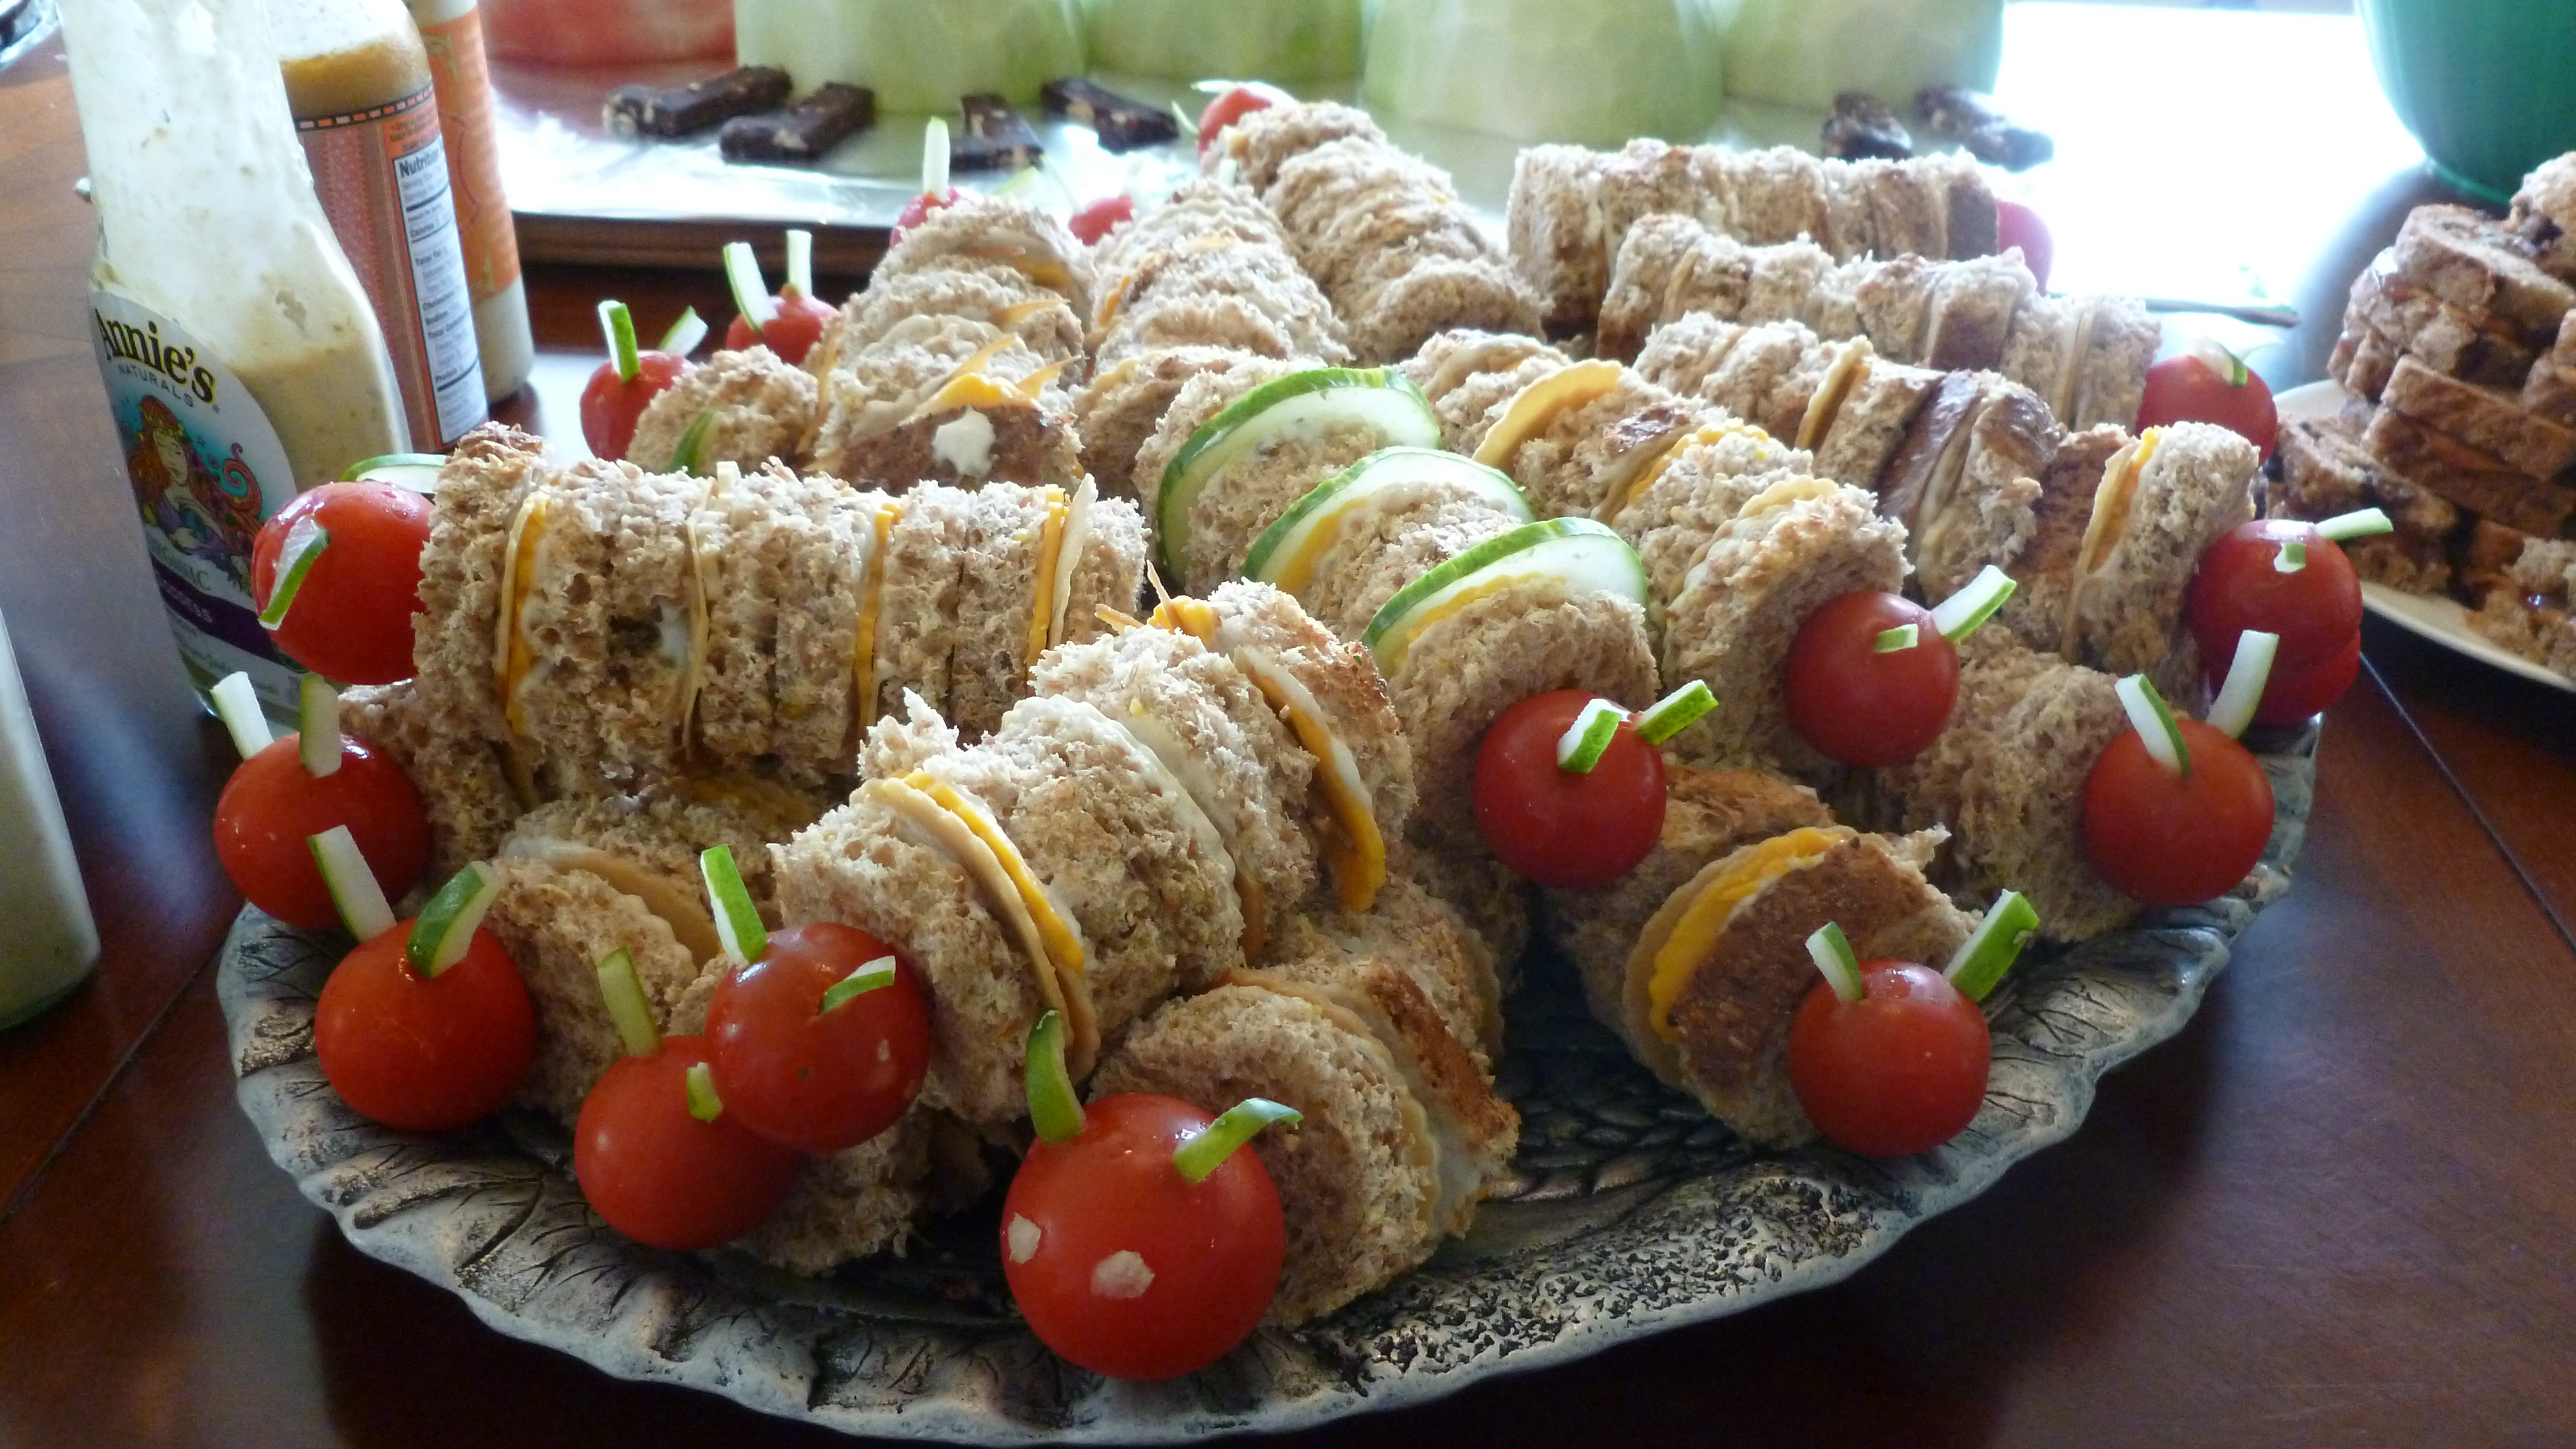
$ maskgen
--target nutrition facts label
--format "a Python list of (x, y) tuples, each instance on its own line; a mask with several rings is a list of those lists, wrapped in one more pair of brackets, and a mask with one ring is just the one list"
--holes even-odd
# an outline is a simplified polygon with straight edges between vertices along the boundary
[(394, 161), (410, 248), (412, 269), (442, 441), (453, 440), (485, 419), (487, 409), (460, 236), (443, 142), (435, 134), (426, 145)]
[(383, 327), (415, 444), (445, 447), (485, 418), (487, 411), (462, 250), (434, 92), (426, 87), (410, 97), (355, 113), (296, 120), (320, 201)]

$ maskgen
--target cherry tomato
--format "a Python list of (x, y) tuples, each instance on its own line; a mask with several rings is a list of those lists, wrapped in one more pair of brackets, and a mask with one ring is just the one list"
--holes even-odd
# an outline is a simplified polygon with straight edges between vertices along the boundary
[(422, 979), (404, 959), (412, 922), (407, 921), (352, 950), (325, 982), (314, 1019), (315, 1052), (330, 1084), (354, 1110), (387, 1126), (414, 1131), (441, 1131), (478, 1120), (502, 1106), (534, 1060), (535, 1030), (533, 1008), (517, 967), (499, 940), (478, 927), (464, 956), (434, 978)]
[(2139, 430), (2184, 421), (2211, 423), (2231, 429), (2256, 446), (2262, 459), (2271, 458), (2277, 434), (2277, 412), (2267, 383), (2237, 358), (2211, 343), (2158, 361), (2149, 368), (2137, 424)]
[(727, 1112), (772, 1141), (821, 1157), (869, 1141), (900, 1118), (919, 1091), (928, 1065), (931, 1038), (928, 1011), (914, 971), (898, 958), (893, 982), (842, 1002), (826, 1013), (820, 1009), (826, 991), (860, 967), (896, 953), (876, 936), (844, 925), (814, 922), (773, 933), (761, 960), (727, 973), (713, 991), (706, 1027), (710, 1064)]
[(2362, 642), (2357, 631), (2338, 655), (2304, 669), (2286, 673), (2278, 669), (2270, 676), (2253, 721), (2259, 725), (2276, 727), (2300, 724), (2320, 713), (2342, 697), (2358, 677)]
[(1017, 1171), (1003, 1206), (1001, 1241), (1006, 1280), (1029, 1326), (1050, 1349), (1079, 1366), (1120, 1379), (1164, 1379), (1193, 1371), (1219, 1358), (1251, 1333), (1276, 1295), (1285, 1249), (1284, 1222), (1272, 1179), (1254, 1151), (1238, 1148), (1201, 1182), (1190, 1184), (1172, 1164), (1173, 1152), (1209, 1127), (1211, 1116), (1184, 1101), (1132, 1092), (1088, 1104), (1084, 1131), (1064, 1143), (1036, 1142)]
[(603, 362), (590, 378), (581, 396), (579, 412), (584, 438), (594, 455), (607, 461), (623, 460), (629, 448), (638, 420), (652, 398), (675, 383), (690, 365), (683, 356), (656, 350), (639, 352), (639, 374), (633, 379), (620, 379), (613, 361)]
[(575, 1177), (587, 1200), (612, 1227), (643, 1244), (677, 1250), (712, 1248), (739, 1238), (769, 1219), (793, 1187), (800, 1156), (756, 1134), (729, 1109), (707, 1123), (689, 1112), (685, 1081), (689, 1068), (706, 1059), (705, 1041), (695, 1036), (670, 1036), (651, 1057), (622, 1056), (603, 1073), (586, 1098), (575, 1127)]
[(2088, 776), (2082, 814), (2084, 845), (2094, 869), (2117, 890), (2149, 904), (2175, 906), (2208, 901), (2233, 889), (2257, 863), (2272, 831), (2274, 806), (2270, 785), (2258, 762), (2236, 741), (2198, 720), (2179, 720), (2192, 769), (2180, 777), (2155, 761), (2134, 729), (2123, 733), (2106, 748)]
[(755, 330), (746, 317), (737, 315), (727, 328), (725, 348), (738, 351), (762, 344), (790, 365), (802, 365), (828, 324), (838, 316), (838, 310), (792, 288), (773, 298), (778, 311), (767, 326)]
[(1252, 112), (1282, 104), (1294, 104), (1294, 97), (1277, 87), (1263, 83), (1254, 82), (1233, 87), (1216, 96), (1203, 112), (1199, 122), (1197, 149), (1203, 155), (1224, 130)]
[(253, 546), (253, 599), (263, 609), (271, 597), (287, 536), (299, 520), (310, 517), (329, 534), (328, 544), (314, 562), (271, 640), (297, 663), (327, 678), (349, 684), (389, 684), (414, 674), (412, 616), (419, 609), (420, 559), (430, 537), (432, 505), (424, 495), (383, 482), (333, 482), (300, 493), (260, 528)]
[(1068, 222), (1068, 229), (1085, 244), (1095, 246), (1119, 225), (1132, 220), (1135, 213), (1133, 197), (1121, 194), (1094, 201), (1074, 213)]
[[(2336, 658), (2357, 638), (2364, 610), (2358, 579), (2345, 553), (2305, 521), (2260, 519), (2241, 524), (2210, 544), (2198, 563), (2186, 599), (2186, 615), (2204, 657), (2222, 676), (2242, 632), (2251, 628), (2280, 636), (2274, 674), (2303, 670)], [(2286, 543), (2304, 544), (2305, 565), (2286, 574), (2277, 567)]]
[[(1955, 702), (1960, 668), (1956, 647), (1936, 630), (1930, 610), (1892, 593), (1856, 592), (1833, 599), (1807, 619), (1794, 640), (1784, 668), (1784, 697), (1792, 725), (1811, 746), (1830, 758), (1854, 766), (1881, 767), (1902, 763), (1921, 753), (1943, 732)], [(1875, 642), (1886, 631), (1913, 624), (1919, 638), (1912, 647), (1878, 653)]]
[(916, 194), (902, 209), (889, 235), (889, 246), (900, 243), (912, 230), (926, 221), (932, 212), (958, 204), (962, 195), (953, 187), (937, 195), (927, 192)]
[(2017, 247), (2021, 249), (2025, 264), (2043, 292), (2047, 288), (2053, 261), (2053, 238), (2043, 219), (2029, 207), (2006, 200), (1997, 200), (1997, 251)]
[(1887, 1158), (1926, 1151), (1952, 1139), (1973, 1120), (1984, 1100), (1991, 1054), (1990, 1030), (1981, 1011), (1937, 970), (1912, 962), (1878, 960), (1862, 963), (1864, 995), (1858, 1002), (1845, 1002), (1823, 981), (1812, 990), (1793, 1021), (1786, 1056), (1792, 1087), (1807, 1115), (1828, 1139), (1850, 1151)]
[(238, 766), (219, 798), (213, 826), (218, 860), (245, 898), (268, 914), (291, 925), (320, 931), (342, 924), (312, 856), (308, 837), (345, 824), (389, 899), (398, 900), (415, 885), (430, 860), (431, 838), (424, 807), (414, 787), (397, 765), (354, 737), (343, 736), (340, 768), (326, 777), (309, 774), (298, 756), (299, 736), (289, 733)]
[(1558, 742), (1594, 695), (1570, 689), (1536, 696), (1512, 707), (1488, 731), (1478, 753), (1473, 780), (1473, 808), (1480, 833), (1506, 866), (1542, 886), (1577, 889), (1607, 883), (1632, 869), (1656, 844), (1665, 812), (1665, 779), (1661, 754), (1638, 736), (1633, 723), (1623, 722), (1593, 771), (1577, 774), (1558, 766)]

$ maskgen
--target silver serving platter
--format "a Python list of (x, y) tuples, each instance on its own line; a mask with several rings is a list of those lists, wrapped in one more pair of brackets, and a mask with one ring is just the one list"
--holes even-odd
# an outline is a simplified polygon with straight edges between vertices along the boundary
[(297, 931), (246, 909), (223, 949), (218, 983), (242, 1105), (274, 1159), (361, 1251), (454, 1291), (492, 1328), (561, 1350), (619, 1378), (687, 1384), (769, 1413), (859, 1434), (990, 1444), (1178, 1440), (1222, 1433), (1293, 1430), (1359, 1412), (1427, 1402), (1490, 1376), (1565, 1362), (1632, 1339), (1832, 1283), (1863, 1267), (1915, 1224), (1978, 1195), (2015, 1163), (2075, 1131), (2104, 1072), (2180, 1031), (2229, 957), (2230, 940), (2287, 886), (2311, 806), (2316, 732), (2262, 756), (2276, 797), (2276, 829), (2263, 862), (2236, 894), (2020, 967), (1993, 1001), (1994, 1061), (1986, 1106), (1963, 1136), (1929, 1155), (1882, 1163), (1827, 1150), (1759, 1154), (1634, 1064), (1546, 960), (1509, 1008), (1509, 1051), (1497, 1083), (1525, 1118), (1514, 1179), (1461, 1239), (1404, 1279), (1295, 1334), (1266, 1329), (1213, 1368), (1158, 1385), (1108, 1381), (1058, 1361), (1018, 1324), (1001, 1283), (991, 1208), (937, 1224), (901, 1258), (882, 1257), (816, 1282), (773, 1273), (739, 1254), (675, 1255), (632, 1245), (591, 1214), (569, 1177), (567, 1136), (553, 1123), (515, 1117), (439, 1137), (392, 1132), (357, 1116), (330, 1090), (312, 1054), (313, 1005), (346, 939)]

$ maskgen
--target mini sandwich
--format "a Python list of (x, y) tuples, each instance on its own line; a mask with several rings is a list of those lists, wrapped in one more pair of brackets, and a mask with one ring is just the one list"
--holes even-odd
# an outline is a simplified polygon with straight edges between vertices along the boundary
[(2116, 675), (2146, 671), (2174, 701), (2196, 699), (2202, 687), (2198, 652), (2182, 619), (2185, 595), (2201, 554), (2219, 536), (2253, 516), (2252, 487), (2258, 462), (2254, 448), (2233, 432), (2209, 424), (2183, 423), (2150, 430), (2107, 463), (2069, 586), (2069, 611), (2060, 653)]
[(1909, 433), (1918, 414), (1935, 395), (1943, 378), (1940, 373), (1879, 358), (1866, 338), (1856, 338), (1842, 345), (1810, 400), (1794, 438), (1800, 447), (1814, 450), (1816, 475), (1864, 487), (1876, 487)]
[[(1454, 326), (1529, 332), (1539, 325), (1539, 303), (1456, 195), (1448, 175), (1386, 144), (1373, 126), (1313, 145), (1317, 121), (1330, 128), (1340, 107), (1282, 106), (1246, 119), (1246, 154), (1259, 158), (1244, 174), (1279, 220), (1298, 261), (1326, 293), (1349, 331), (1352, 350), (1362, 362), (1393, 363), (1413, 354), (1427, 337)], [(1255, 171), (1291, 144), (1298, 149), (1277, 163), (1265, 182)]]
[(2085, 784), (2103, 748), (2130, 726), (2109, 675), (2029, 650), (1995, 629), (1973, 635), (1965, 647), (1957, 699), (1946, 730), (1922, 756), (1877, 774), (1878, 789), (1904, 828), (1947, 827), (1956, 840), (1942, 878), (1956, 890), (1981, 895), (2009, 887), (2024, 892), (2040, 915), (2042, 935), (2061, 942), (2085, 939), (2127, 925), (2141, 908), (2102, 880), (2087, 864), (2080, 824)]
[(1235, 939), (1207, 957), (1183, 960), (1182, 983), (1193, 990), (1212, 983), (1223, 970), (1265, 956), (1274, 918), (1282, 922), (1302, 909), (1319, 882), (1317, 848), (1305, 825), (1316, 763), (1243, 670), (1192, 636), (1175, 630), (1131, 627), (1050, 652), (1037, 665), (1031, 681), (1037, 697), (1087, 704), (1129, 733), (1184, 792), (1228, 861), (1239, 923)]
[(1044, 358), (1008, 330), (968, 318), (935, 318), (920, 327), (898, 326), (870, 348), (838, 358), (824, 379), (808, 455), (812, 467), (859, 485), (901, 491), (920, 481), (963, 483), (1001, 481), (1070, 487), (1080, 475), (1078, 443), (1072, 434), (1069, 397), (1059, 384), (1069, 364)]
[[(1759, 1146), (1794, 1147), (1815, 1134), (1789, 1083), (1785, 1058), (1792, 1019), (1819, 978), (1805, 940), (1828, 922), (1839, 925), (1862, 959), (1893, 958), (1942, 965), (1966, 938), (1976, 922), (1926, 881), (1922, 872), (1942, 837), (1938, 830), (1894, 839), (1835, 826), (1805, 826), (1740, 847), (1709, 863), (1670, 895), (1640, 929), (1627, 956), (1615, 1012), (1603, 1014), (1637, 1059), (1668, 1084), (1688, 1092), (1747, 1141)], [(1597, 985), (1589, 994), (1603, 1006), (1609, 993)]]
[(480, 736), (434, 729), (418, 679), (388, 685), (354, 687), (340, 694), (343, 729), (390, 758), (413, 784), (424, 805), (431, 831), (432, 850), (428, 879), (445, 881), (471, 861), (491, 858), (523, 808), (511, 785), (500, 753)]
[(932, 1004), (935, 1047), (922, 1101), (979, 1125), (1008, 1124), (1025, 1111), (1018, 1068), (1027, 1033), (1044, 1010), (1062, 1011), (1073, 1035), (1069, 1057), (1078, 1076), (1089, 1071), (1103, 1041), (1176, 984), (1181, 934), (1236, 925), (1232, 884), (1145, 751), (1097, 711), (1059, 701), (1028, 707), (984, 744), (965, 749), (926, 706), (875, 726), (868, 751), (871, 777), (849, 801), (774, 850), (781, 910), (791, 919), (850, 923), (898, 946), (919, 971)]
[(1230, 662), (1248, 679), (1316, 763), (1306, 815), (1331, 878), (1335, 900), (1346, 910), (1366, 911), (1387, 879), (1387, 843), (1401, 838), (1427, 791), (1418, 786), (1419, 742), (1369, 654), (1334, 637), (1287, 595), (1267, 585), (1239, 580), (1214, 589), (1204, 600), (1173, 599), (1156, 609), (1154, 624), (1187, 634)]
[(816, 344), (806, 365), (817, 374), (830, 372), (832, 362), (880, 345), (907, 324), (924, 316), (952, 317), (979, 322), (1010, 334), (1044, 363), (1082, 367), (1085, 345), (1084, 321), (1058, 291), (1040, 285), (1018, 269), (1000, 261), (960, 260), (949, 266), (888, 276), (849, 300), (826, 338)]
[(1199, 592), (1240, 574), (1257, 538), (1317, 484), (1384, 447), (1437, 445), (1439, 426), (1418, 391), (1393, 370), (1309, 369), (1262, 377), (1265, 370), (1242, 366), (1219, 377), (1203, 374), (1185, 385), (1137, 459), (1138, 475), (1159, 477), (1153, 510), (1165, 582)]
[(503, 882), (486, 922), (511, 953), (528, 985), (538, 1027), (538, 1055), (521, 1097), (570, 1124), (595, 1078), (623, 1052), (596, 979), (595, 965), (614, 949), (629, 949), (658, 1021), (667, 1032), (697, 1032), (723, 964), (721, 944), (698, 865), (700, 851), (718, 845), (729, 847), (768, 926), (781, 924), (765, 842), (785, 837), (822, 814), (821, 802), (777, 787), (742, 781), (735, 789), (704, 785), (692, 791), (658, 790), (637, 797), (557, 801), (518, 819), (493, 860)]
[(718, 351), (706, 363), (690, 365), (673, 385), (654, 395), (638, 419), (626, 459), (648, 472), (708, 472), (720, 461), (755, 470), (770, 459), (799, 462), (817, 412), (815, 378), (758, 344), (743, 351)]
[(1132, 504), (1097, 501), (1086, 488), (919, 489), (903, 499), (853, 491), (830, 480), (718, 465), (711, 479), (642, 474), (631, 466), (588, 462), (553, 471), (500, 438), (476, 434), (450, 469), (457, 497), (437, 510), (424, 563), (419, 692), (429, 733), (493, 744), (521, 808), (558, 796), (613, 793), (715, 770), (770, 774), (806, 787), (848, 779), (859, 728), (907, 688), (918, 689), (978, 731), (993, 727), (1044, 649), (1100, 631), (1098, 608), (1131, 606), (1142, 582), (1144, 533)]
[(977, 263), (1001, 264), (1063, 298), (1080, 318), (1091, 316), (1095, 289), (1088, 251), (1052, 214), (1015, 200), (969, 193), (950, 205), (934, 209), (886, 253), (873, 275), (872, 285), (912, 274)]
[(1655, 332), (1641, 353), (1636, 369), (1644, 378), (1688, 397), (1714, 404), (1778, 437), (1797, 438), (1811, 402), (1836, 362), (1836, 352), (1802, 324), (1792, 320), (1745, 326), (1691, 316)]
[(2037, 396), (1995, 373), (1944, 373), (1884, 470), (1878, 484), (1879, 511), (1908, 528), (1908, 558), (1919, 573), (1924, 596), (1937, 601), (1967, 583), (1984, 565), (2009, 565), (2031, 537), (2041, 485), (2038, 481), (2062, 434)]
[(1705, 405), (1675, 394), (1614, 363), (1595, 361), (1571, 366), (1533, 382), (1505, 405), (1478, 445), (1477, 461), (1509, 473), (1540, 515), (1609, 519), (1619, 512), (1640, 476), (1668, 451), (1712, 419)]
[(1416, 1017), (1422, 1009), (1472, 1062), (1479, 1083), (1487, 1083), (1503, 1048), (1502, 982), (1492, 950), (1461, 912), (1419, 879), (1394, 875), (1367, 912), (1321, 911), (1293, 918), (1263, 972), (1280, 979), (1332, 983), (1347, 963), (1376, 959), (1405, 981), (1408, 995), (1418, 993), (1420, 1007), (1406, 1006), (1403, 1014)]
[(1344, 638), (1360, 637), (1387, 602), (1431, 570), (1489, 539), (1533, 521), (1533, 509), (1512, 480), (1490, 468), (1447, 452), (1402, 447), (1379, 450), (1324, 480), (1263, 531), (1246, 557), (1246, 573), (1292, 594), (1307, 611)]
[(1789, 723), (1780, 680), (1790, 646), (1806, 618), (1835, 597), (1856, 591), (1897, 591), (1905, 577), (1902, 527), (1874, 514), (1868, 494), (1847, 486), (1809, 478), (1777, 484), (1757, 495), (1718, 533), (1666, 609), (1662, 654), (1666, 681), (1705, 680), (1720, 702), (1719, 710), (1677, 740), (1691, 764), (1786, 769), (1795, 774), (1823, 774), (1832, 767), (1799, 738)]
[(2135, 440), (2124, 429), (2106, 424), (2064, 436), (2038, 476), (2040, 493), (2032, 506), (2032, 531), (2017, 557), (2003, 566), (2019, 586), (1993, 621), (2032, 648), (2054, 653), (2063, 643), (2072, 582), (2104, 473), (2112, 459)]
[(1091, 259), (1103, 291), (1102, 308), (1107, 309), (1121, 279), (1133, 271), (1140, 260), (1158, 251), (1200, 238), (1224, 236), (1249, 245), (1288, 246), (1276, 217), (1261, 202), (1256, 189), (1205, 176), (1185, 182), (1159, 204), (1117, 227), (1092, 248)]
[(1200, 156), (1203, 174), (1220, 175), (1230, 165), (1239, 181), (1256, 192), (1266, 192), (1289, 160), (1333, 141), (1354, 138), (1383, 147), (1386, 135), (1364, 111), (1340, 103), (1318, 102), (1268, 107), (1247, 114), (1231, 126)]
[(1350, 358), (1341, 323), (1323, 294), (1281, 243), (1249, 242), (1227, 231), (1182, 238), (1152, 250), (1124, 253), (1117, 273), (1103, 275), (1107, 287), (1091, 324), (1098, 365), (1105, 367), (1142, 349), (1193, 343), (1217, 343), (1281, 359), (1308, 355), (1340, 363)]
[(1278, 362), (1219, 342), (1147, 348), (1103, 365), (1073, 400), (1073, 415), (1082, 443), (1081, 463), (1107, 495), (1151, 501), (1160, 475), (1139, 479), (1136, 474), (1137, 458), (1186, 383), (1203, 372), (1221, 376), (1239, 367), (1271, 368)]
[(1444, 1236), (1466, 1232), (1478, 1201), (1509, 1172), (1520, 1124), (1511, 1106), (1494, 1094), (1482, 1046), (1461, 1028), (1458, 1007), (1441, 1004), (1487, 984), (1456, 975), (1472, 958), (1462, 926), (1416, 889), (1391, 890), (1378, 911), (1360, 916), (1328, 916), (1300, 927), (1294, 955), (1265, 970), (1237, 972), (1216, 989), (1163, 1006), (1103, 1063), (1093, 1092), (1154, 1091), (1201, 1103), (1258, 1095), (1291, 1105), (1304, 1114), (1296, 1132), (1268, 1134), (1254, 1145), (1280, 1194), (1290, 1241), (1271, 1321), (1291, 1327), (1318, 1317), (1420, 1264)]
[[(1525, 334), (1492, 332), (1459, 327), (1433, 336), (1401, 369), (1424, 394), (1442, 421), (1445, 447), (1471, 454), (1481, 437), (1462, 446), (1456, 430), (1479, 419), (1496, 401), (1505, 400), (1512, 394), (1470, 402), (1462, 397), (1454, 409), (1449, 400), (1458, 390), (1485, 375), (1508, 373), (1534, 360), (1557, 367), (1569, 365), (1572, 359), (1539, 339)], [(1535, 374), (1519, 383), (1523, 387)]]
[(1623, 1017), (1629, 959), (1644, 924), (1679, 890), (1713, 862), (1746, 845), (1801, 829), (1821, 829), (1833, 825), (1832, 815), (1809, 788), (1768, 772), (1697, 769), (1670, 758), (1666, 759), (1667, 809), (1655, 847), (1628, 873), (1606, 885), (1578, 890), (1551, 890), (1542, 894), (1546, 936), (1575, 967), (1595, 1017), (1614, 1024)]
[(608, 792), (680, 773), (686, 750), (694, 647), (694, 565), (687, 524), (706, 494), (704, 480), (642, 473), (636, 466), (585, 460), (554, 474), (524, 493), (506, 532), (498, 615), (487, 638), (484, 666), (494, 677), (507, 732), (549, 794)]
[(1751, 424), (1719, 422), (1702, 428), (1641, 473), (1628, 497), (1607, 520), (1635, 545), (1647, 573), (1649, 597), (1659, 601), (1673, 600), (1717, 533), (1753, 498), (1775, 484), (1819, 476), (1815, 458)]

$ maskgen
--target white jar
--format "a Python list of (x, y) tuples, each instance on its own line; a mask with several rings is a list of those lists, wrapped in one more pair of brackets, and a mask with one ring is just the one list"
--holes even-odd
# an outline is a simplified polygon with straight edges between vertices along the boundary
[(62, 998), (89, 973), (99, 955), (99, 942), (70, 845), (59, 800), (47, 767), (4, 622), (0, 619), (0, 1030), (34, 1017)]

